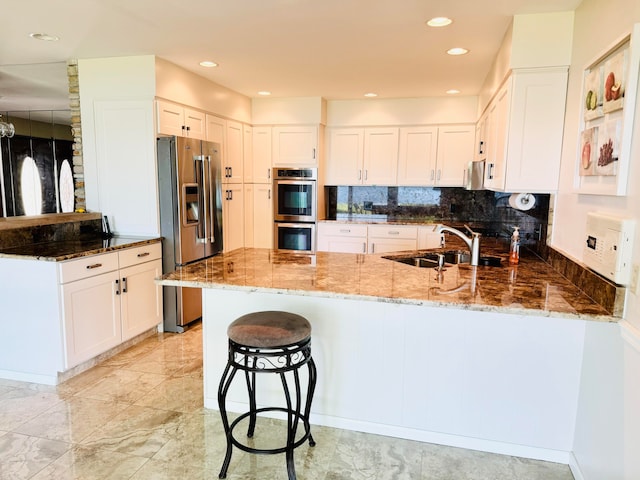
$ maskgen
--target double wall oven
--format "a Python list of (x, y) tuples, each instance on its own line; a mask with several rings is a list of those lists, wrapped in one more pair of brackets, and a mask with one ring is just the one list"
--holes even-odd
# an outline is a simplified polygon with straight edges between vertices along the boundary
[(317, 192), (317, 168), (273, 168), (274, 200), (274, 245), (276, 249), (284, 251), (305, 252), (312, 253), (316, 250)]

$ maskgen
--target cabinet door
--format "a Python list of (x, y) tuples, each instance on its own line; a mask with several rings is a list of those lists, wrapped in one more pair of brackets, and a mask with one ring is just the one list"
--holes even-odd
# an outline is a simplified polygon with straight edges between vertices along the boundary
[(567, 72), (563, 68), (554, 71), (513, 73), (513, 91), (509, 119), (507, 154), (506, 178), (504, 189), (511, 192), (551, 192), (557, 190), (559, 179), (567, 85)]
[(199, 111), (188, 109), (184, 109), (184, 122), (186, 133), (182, 134), (189, 137), (204, 140), (206, 137), (206, 128), (205, 113)]
[(247, 183), (254, 183), (253, 176), (253, 129), (251, 126), (243, 124), (242, 127), (243, 135), (242, 133), (243, 149), (243, 181)]
[(121, 292), (121, 306), (122, 340), (127, 340), (156, 326), (162, 322), (162, 287), (155, 284), (154, 279), (162, 275), (162, 260), (156, 260), (125, 268), (120, 270)]
[(506, 151), (507, 143), (508, 125), (510, 110), (511, 84), (509, 79), (503, 88), (501, 88), (490, 107), (489, 120), (489, 131), (487, 159), (488, 164), (486, 168), (485, 179), (487, 188), (494, 190), (504, 190), (506, 169)]
[(63, 302), (64, 328), (66, 360), (66, 369), (71, 368), (116, 346), (121, 342), (122, 332), (120, 311), (121, 295), (121, 287), (119, 273), (115, 271), (64, 284), (61, 286)]
[(396, 185), (397, 181), (398, 148), (399, 140), (399, 132), (398, 128), (365, 128), (364, 151), (364, 164), (363, 183), (369, 185)]
[(242, 184), (228, 184), (223, 186), (223, 225), (224, 251), (227, 252), (244, 246), (244, 193)]
[(220, 144), (221, 148), (224, 146), (224, 141), (226, 125), (226, 120), (213, 115), (207, 114), (206, 117), (206, 140), (210, 142), (215, 142)]
[(109, 101), (94, 101), (95, 135), (96, 175), (94, 188), (87, 188), (87, 205), (93, 210), (100, 211), (109, 216), (112, 229), (120, 235), (144, 236), (159, 231), (156, 215), (141, 215), (140, 212), (155, 212), (157, 208), (157, 183), (155, 141), (153, 122), (153, 105), (151, 101)]
[(418, 227), (417, 249), (430, 249), (442, 247), (443, 233), (437, 233), (435, 230), (436, 225), (430, 225), (426, 226), (422, 226)]
[(272, 185), (268, 184), (255, 184), (254, 189), (253, 204), (254, 218), (253, 225), (254, 235), (253, 239), (255, 248), (273, 248), (274, 225), (273, 212)]
[(475, 139), (475, 127), (472, 125), (453, 125), (449, 126), (439, 127), (438, 132), (437, 164), (436, 173), (436, 185), (440, 186), (463, 187), (468, 163), (473, 160), (473, 151)]
[(475, 161), (485, 160), (487, 157), (487, 116), (485, 113), (478, 122), (476, 129), (475, 147), (474, 157)]
[(373, 254), (377, 254), (408, 250), (417, 250), (417, 239), (401, 239), (379, 238), (369, 238), (368, 245), (368, 253)]
[(321, 222), (318, 225), (318, 236), (317, 247), (318, 251), (338, 252), (349, 253), (366, 253), (367, 249), (367, 225), (337, 224)]
[(228, 183), (242, 183), (243, 179), (243, 126), (240, 122), (226, 121), (226, 135), (225, 140), (226, 150), (226, 154), (223, 158), (223, 182)]
[(157, 133), (159, 134), (180, 136), (184, 135), (183, 131), (184, 121), (184, 107), (168, 102), (158, 100), (156, 103), (157, 111)]
[(426, 186), (430, 186), (434, 184), (436, 173), (436, 159), (438, 143), (438, 127), (404, 127), (400, 128), (398, 167), (398, 172), (397, 185)]
[(317, 166), (318, 162), (317, 154), (318, 152), (318, 128), (315, 126), (288, 126), (286, 127), (273, 127), (272, 146), (272, 159), (275, 166), (281, 165), (286, 166)]
[(260, 183), (270, 183), (272, 180), (271, 176), (272, 162), (272, 127), (253, 127), (253, 134), (252, 138), (253, 150), (252, 176), (250, 180), (247, 179), (245, 173), (245, 182)]
[(357, 185), (362, 183), (362, 166), (364, 151), (364, 129), (358, 128), (345, 128), (343, 129), (332, 129), (329, 133), (329, 138), (328, 153), (326, 163), (326, 178), (325, 183), (328, 185)]

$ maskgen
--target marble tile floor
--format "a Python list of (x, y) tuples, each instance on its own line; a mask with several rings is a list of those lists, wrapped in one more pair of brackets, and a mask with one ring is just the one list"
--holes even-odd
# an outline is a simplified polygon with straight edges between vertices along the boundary
[[(55, 387), (4, 380), (0, 380), (0, 480), (165, 480), (216, 479), (224, 455), (225, 445), (218, 411), (203, 409), (202, 398), (201, 325), (181, 334), (158, 334), (91, 369)], [(305, 444), (295, 451), (296, 467), (299, 480), (497, 480), (573, 480), (568, 466), (317, 426), (312, 430), (318, 445), (312, 448)], [(260, 456), (247, 454), (234, 449), (228, 480), (287, 480), (283, 455)], [(255, 437), (256, 443), (267, 429), (270, 439), (283, 426), (279, 420), (265, 419), (259, 421)]]

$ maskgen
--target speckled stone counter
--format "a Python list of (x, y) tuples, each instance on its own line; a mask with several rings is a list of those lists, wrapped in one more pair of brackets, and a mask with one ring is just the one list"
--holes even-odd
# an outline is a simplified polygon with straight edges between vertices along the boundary
[(4, 248), (0, 250), (0, 258), (18, 258), (28, 260), (53, 261), (58, 262), (86, 256), (104, 253), (111, 251), (154, 243), (161, 241), (160, 237), (133, 237), (117, 236), (109, 239), (96, 238), (90, 239), (57, 241), (38, 243), (26, 244), (18, 246)]
[[(506, 253), (501, 245), (484, 245), (482, 254), (504, 256), (502, 267), (472, 267), (468, 264), (448, 265), (442, 273), (430, 268), (419, 268), (387, 259), (380, 255), (370, 255), (318, 252), (314, 255), (283, 253), (266, 249), (241, 249), (186, 266), (161, 278), (160, 284), (275, 293), (286, 293), (298, 295), (361, 300), (542, 316), (572, 318), (610, 322), (618, 320), (539, 258), (534, 256), (522, 256), (519, 266), (509, 266), (506, 260)], [(411, 256), (414, 252), (402, 252), (395, 256)]]

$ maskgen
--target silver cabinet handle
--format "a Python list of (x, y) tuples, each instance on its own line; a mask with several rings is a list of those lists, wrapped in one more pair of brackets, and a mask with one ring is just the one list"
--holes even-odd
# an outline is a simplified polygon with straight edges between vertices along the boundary
[(350, 229), (342, 229), (341, 228), (340, 233), (350, 233)]
[(373, 242), (371, 245), (371, 252), (372, 254), (375, 253), (375, 245)]
[(99, 268), (103, 266), (104, 265), (100, 263), (96, 263), (96, 264), (87, 265), (86, 268), (87, 269), (89, 270)]
[(115, 282), (115, 295), (120, 295), (120, 284), (118, 279), (116, 279)]
[(150, 253), (148, 252), (144, 252), (137, 254), (137, 257), (140, 258), (145, 257), (150, 255)]
[(313, 148), (312, 151), (312, 158), (315, 159), (316, 159), (316, 148)]
[(127, 291), (127, 281), (126, 277), (123, 277), (122, 280), (122, 293), (126, 293)]
[(267, 175), (267, 179), (271, 179), (271, 170), (272, 169), (268, 168)]
[(362, 253), (366, 253), (366, 242), (363, 242), (363, 248)]
[(362, 178), (362, 170), (360, 170), (362, 169), (358, 170), (358, 180), (361, 180)]
[(366, 181), (368, 178), (368, 171), (366, 168), (364, 171), (364, 180)]
[(268, 199), (271, 199), (271, 189), (268, 189)]
[(441, 175), (441, 171), (442, 170), (438, 169), (437, 174), (437, 181), (440, 181)]
[(391, 235), (398, 235), (401, 233), (398, 231), (388, 231), (388, 234)]
[(435, 175), (435, 171), (433, 168), (430, 173), (430, 180), (434, 180)]

